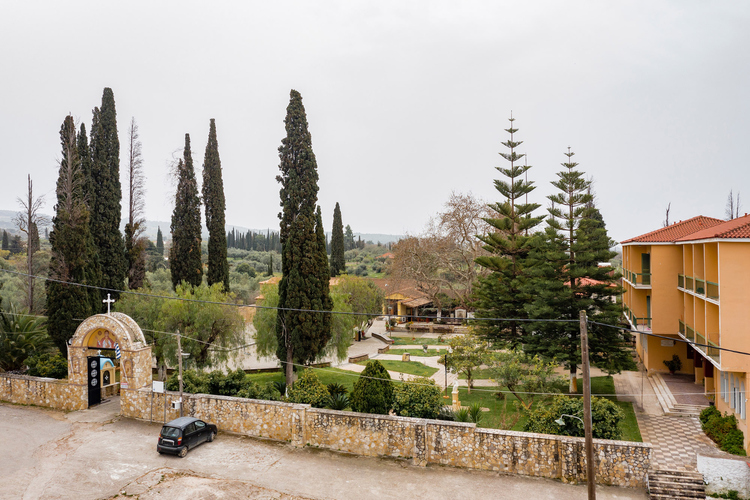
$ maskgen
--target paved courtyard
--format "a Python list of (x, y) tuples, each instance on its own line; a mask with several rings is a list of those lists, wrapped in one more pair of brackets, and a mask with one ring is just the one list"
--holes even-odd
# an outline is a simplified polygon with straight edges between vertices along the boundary
[[(0, 443), (0, 499), (100, 499), (126, 495), (143, 500), (154, 498), (326, 499), (358, 500), (427, 498), (452, 500), (458, 497), (503, 499), (568, 500), (586, 498), (586, 485), (568, 485), (558, 481), (447, 467), (416, 467), (403, 460), (360, 457), (311, 448), (296, 448), (286, 444), (220, 433), (215, 442), (195, 448), (183, 459), (158, 454), (155, 449), (160, 424), (119, 418), (117, 401), (113, 400), (93, 409), (67, 413), (39, 408), (0, 404), (0, 419), (3, 423), (3, 438)], [(644, 490), (597, 486), (598, 499), (647, 499)]]

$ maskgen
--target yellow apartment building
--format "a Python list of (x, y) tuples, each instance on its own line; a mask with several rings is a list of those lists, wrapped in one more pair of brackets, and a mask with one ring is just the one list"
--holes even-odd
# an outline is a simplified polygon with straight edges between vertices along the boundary
[[(746, 389), (750, 383), (750, 355), (742, 354), (750, 351), (750, 215), (728, 221), (700, 216), (668, 226), (622, 242), (623, 258), (623, 312), (632, 328), (643, 333), (636, 336), (636, 350), (648, 372), (668, 371), (663, 362), (677, 353), (682, 362), (681, 373), (692, 374), (696, 383), (703, 386), (706, 394), (722, 413), (734, 414), (745, 437), (745, 449), (750, 451), (750, 434), (747, 423), (747, 402)], [(666, 338), (650, 337), (646, 333), (652, 333)]]

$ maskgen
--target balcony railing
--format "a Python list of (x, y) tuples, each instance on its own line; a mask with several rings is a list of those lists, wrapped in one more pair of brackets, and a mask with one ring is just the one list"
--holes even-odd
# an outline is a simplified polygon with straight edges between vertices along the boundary
[(714, 300), (719, 300), (719, 284), (717, 283), (698, 278), (695, 278), (681, 274), (678, 274), (678, 287), (696, 293), (694, 294), (705, 296)]
[(706, 280), (706, 297), (717, 300), (719, 299), (719, 287), (718, 283), (711, 282)]
[(686, 337), (691, 341), (695, 342), (696, 340), (696, 331), (690, 327), (686, 327)]
[[(694, 342), (697, 344), (707, 344), (706, 339), (700, 332), (696, 331), (695, 332), (695, 338)], [(699, 348), (703, 350), (706, 348), (700, 347)]]
[(626, 280), (630, 282), (634, 285), (651, 285), (651, 273), (638, 273), (628, 270), (623, 270), (623, 275)]
[(679, 320), (679, 333), (683, 335), (685, 335), (685, 323), (681, 320)]
[(721, 363), (721, 352), (718, 345), (708, 340), (708, 346), (706, 354), (719, 364)]
[(642, 331), (651, 331), (651, 317), (638, 317), (626, 306), (624, 306), (624, 310), (623, 312), (633, 325), (636, 330)]

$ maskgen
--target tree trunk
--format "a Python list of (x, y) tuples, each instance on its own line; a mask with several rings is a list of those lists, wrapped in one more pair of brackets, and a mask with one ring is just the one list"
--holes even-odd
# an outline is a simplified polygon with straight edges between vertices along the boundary
[(572, 365), (570, 368), (570, 378), (569, 393), (573, 394), (578, 392), (577, 383), (577, 365)]
[(286, 384), (287, 388), (291, 388), (294, 381), (293, 364), (293, 354), (291, 349), (287, 346), (286, 355), (286, 365), (285, 370)]

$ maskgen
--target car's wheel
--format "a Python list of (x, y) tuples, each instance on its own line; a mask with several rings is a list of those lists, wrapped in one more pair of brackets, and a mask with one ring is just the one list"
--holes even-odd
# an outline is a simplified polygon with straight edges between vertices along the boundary
[(184, 458), (186, 456), (188, 451), (187, 446), (185, 446), (185, 447), (181, 449), (178, 455), (180, 458)]
[(212, 431), (209, 435), (207, 439), (207, 442), (212, 442), (214, 439), (216, 435), (216, 433)]

